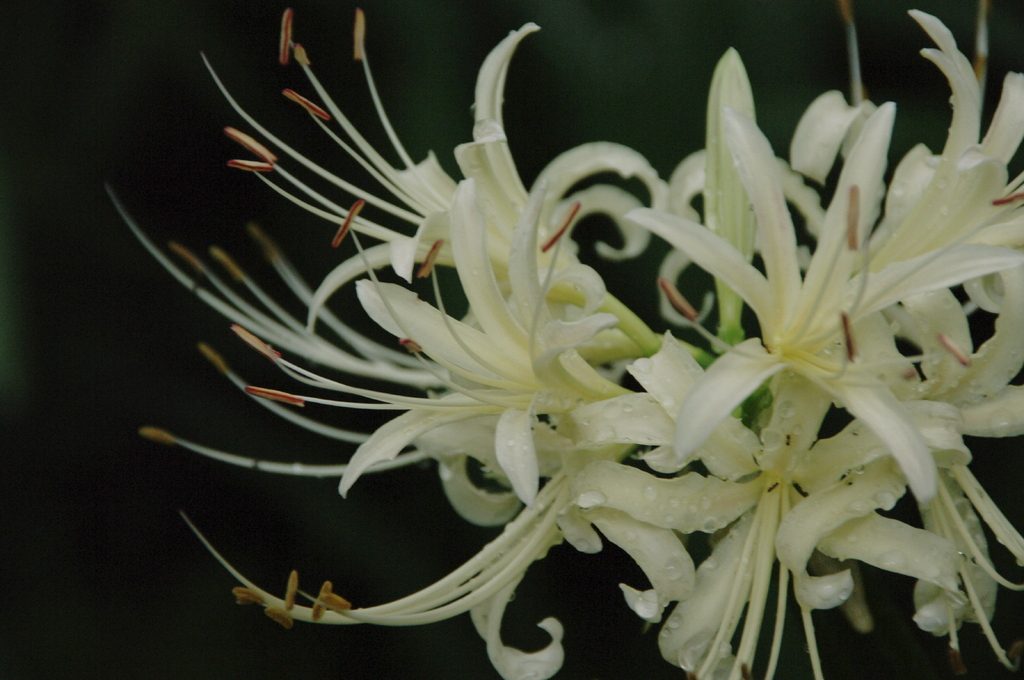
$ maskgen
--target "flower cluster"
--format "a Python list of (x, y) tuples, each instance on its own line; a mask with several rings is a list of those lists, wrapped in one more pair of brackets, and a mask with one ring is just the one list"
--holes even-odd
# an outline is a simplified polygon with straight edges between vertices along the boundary
[[(951, 83), (953, 116), (946, 145), (938, 155), (919, 144), (884, 181), (896, 105), (874, 103), (828, 91), (813, 102), (795, 129), (788, 162), (778, 157), (757, 126), (749, 81), (737, 52), (723, 55), (710, 86), (706, 148), (685, 159), (666, 183), (636, 151), (611, 143), (586, 144), (556, 157), (527, 191), (510, 155), (501, 113), (505, 75), (516, 46), (538, 27), (528, 24), (502, 41), (485, 60), (477, 81), (473, 139), (454, 150), (463, 180), (448, 176), (433, 155), (416, 164), (401, 145), (380, 104), (369, 67), (363, 13), (356, 11), (355, 51), (401, 167), (394, 167), (353, 127), (313, 74), (306, 50), (292, 40), (292, 11), (284, 12), (279, 60), (299, 63), (320, 103), (287, 89), (284, 93), (394, 197), (388, 201), (328, 172), (260, 125), (212, 78), (256, 136), (228, 127), (224, 132), (258, 159), (229, 161), (329, 223), (336, 247), (351, 240), (352, 254), (313, 289), (267, 236), (252, 228), (269, 261), (309, 312), (300, 320), (274, 301), (222, 250), (210, 251), (237, 284), (233, 286), (182, 245), (170, 245), (187, 266), (178, 266), (125, 215), (134, 233), (166, 269), (233, 324), (238, 335), (290, 377), (321, 394), (342, 393), (342, 400), (250, 386), (207, 346), (202, 349), (225, 375), (267, 408), (309, 430), (358, 446), (346, 465), (315, 466), (255, 460), (212, 449), (148, 426), (142, 435), (232, 463), (278, 473), (339, 477), (343, 496), (362, 475), (432, 458), (452, 506), (471, 523), (505, 528), (471, 560), (428, 588), (389, 604), (355, 609), (326, 583), (306, 607), (296, 603), (297, 575), (279, 598), (241, 575), (200, 538), (242, 585), (234, 590), (241, 603), (258, 603), (278, 623), (417, 625), (470, 612), (496, 670), (505, 680), (550, 677), (562, 666), (562, 625), (551, 617), (541, 622), (552, 642), (533, 654), (503, 645), (499, 629), (506, 605), (529, 565), (559, 541), (593, 554), (608, 540), (623, 549), (647, 576), (648, 586), (621, 585), (626, 605), (647, 623), (663, 622), (658, 640), (664, 658), (696, 679), (775, 675), (790, 592), (800, 610), (812, 668), (822, 678), (811, 611), (840, 607), (860, 631), (872, 626), (857, 572), (864, 564), (917, 579), (914, 620), (921, 629), (947, 638), (957, 664), (961, 623), (978, 622), (1003, 665), (1016, 667), (1022, 645), (1004, 651), (990, 627), (998, 586), (1022, 590), (992, 567), (984, 527), (1022, 564), (1024, 541), (973, 477), (963, 436), (1002, 437), (1024, 433), (1024, 388), (1010, 384), (1024, 361), (1024, 177), (1008, 178), (1007, 165), (1024, 136), (1024, 75), (1009, 74), (989, 129), (982, 136), (980, 80), (944, 24), (926, 13), (910, 12), (937, 47), (923, 51)], [(597, 270), (580, 262), (570, 235), (577, 221), (596, 212), (608, 216), (622, 233), (622, 249), (598, 243), (597, 254), (615, 260), (645, 252), (653, 234), (671, 246), (658, 279), (668, 320), (700, 334), (707, 350), (653, 331), (607, 290)], [(299, 414), (305, 403), (399, 412), (372, 434), (345, 430)], [(675, 285), (679, 272), (692, 264), (714, 276), (719, 325), (713, 334)], [(366, 314), (397, 342), (393, 348), (359, 334), (327, 309), (330, 296), (351, 284)], [(453, 269), (469, 308), (462, 316), (449, 313), (435, 271)], [(290, 354), (341, 373), (395, 384), (390, 392), (324, 376), (286, 357)], [(297, 166), (355, 199), (350, 208), (337, 204), (291, 171)], [(773, 581), (777, 593), (769, 658), (755, 660)], [(580, 182), (607, 173), (642, 181), (649, 205), (617, 185)], [(988, 313), (996, 319), (993, 336), (975, 348), (969, 328), (970, 315)], [(886, 515), (909, 490), (922, 518), (917, 527)], [(431, 279), (433, 302), (423, 300), (407, 285), (383, 281), (389, 267), (397, 280)], [(411, 225), (396, 230), (363, 216), (363, 208)], [(689, 537), (706, 535), (709, 552), (697, 565)], [(740, 319), (745, 305), (757, 316), (757, 333), (748, 338)], [(822, 436), (825, 419), (847, 423), (832, 436)]]

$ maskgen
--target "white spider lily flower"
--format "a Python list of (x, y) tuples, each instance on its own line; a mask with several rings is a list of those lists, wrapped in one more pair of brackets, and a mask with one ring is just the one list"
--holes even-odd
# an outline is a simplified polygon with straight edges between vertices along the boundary
[[(668, 479), (611, 461), (592, 462), (570, 481), (576, 508), (571, 532), (563, 525), (567, 540), (590, 553), (600, 549), (600, 538), (586, 534), (589, 523), (633, 557), (651, 582), (649, 591), (622, 584), (628, 606), (647, 621), (659, 621), (664, 608), (679, 601), (663, 626), (658, 641), (665, 659), (699, 677), (738, 680), (752, 673), (774, 572), (778, 568), (775, 626), (769, 658), (757, 674), (770, 679), (776, 672), (790, 579), (801, 610), (815, 678), (822, 678), (810, 611), (844, 605), (855, 589), (850, 569), (810, 573), (809, 563), (817, 551), (837, 560), (853, 559), (911, 577), (958, 596), (958, 550), (948, 538), (880, 516), (877, 510), (888, 511), (905, 492), (905, 483), (882, 442), (858, 419), (831, 438), (816, 440), (828, 403), (815, 384), (788, 370), (777, 375), (770, 384), (775, 399), (770, 418), (759, 436), (728, 415), (697, 455), (709, 474), (666, 467), (672, 459), (657, 452), (671, 448), (679, 422), (671, 422), (679, 406), (702, 379), (703, 370), (669, 334), (656, 355), (636, 360), (628, 370), (647, 392), (583, 406), (569, 417), (587, 443), (642, 443), (655, 448), (642, 459)], [(930, 450), (968, 454), (948, 420), (956, 409), (946, 404), (911, 402), (907, 409)], [(678, 535), (715, 534), (712, 554), (696, 568)], [(627, 409), (638, 415), (629, 423), (615, 416)], [(739, 646), (732, 653), (732, 640), (739, 633)]]
[(756, 216), (765, 274), (750, 265), (734, 246), (692, 220), (648, 209), (633, 210), (627, 217), (654, 232), (734, 289), (757, 315), (763, 338), (746, 341), (718, 359), (680, 407), (675, 448), (681, 461), (691, 457), (718, 423), (769, 377), (787, 368), (815, 383), (883, 440), (899, 463), (917, 497), (925, 501), (936, 493), (936, 471), (926, 444), (894, 392), (900, 381), (898, 367), (867, 352), (858, 353), (855, 344), (892, 345), (892, 334), (879, 321), (877, 313), (904, 298), (1019, 265), (1024, 258), (1011, 250), (976, 244), (958, 244), (883, 268), (869, 275), (853, 276), (866, 238), (878, 212), (895, 106), (886, 103), (869, 117), (842, 170), (835, 195), (823, 219), (819, 243), (803, 279), (797, 255), (795, 230), (783, 194), (781, 175), (770, 144), (749, 118), (727, 109), (724, 115), (727, 141)]
[[(523, 503), (532, 504), (539, 490), (540, 466), (533, 438), (538, 416), (557, 417), (588, 401), (601, 400), (629, 392), (604, 378), (583, 358), (587, 344), (619, 323), (616, 315), (598, 311), (606, 295), (603, 283), (594, 270), (576, 263), (557, 270), (554, 259), (546, 272), (538, 268), (537, 222), (544, 195), (544, 183), (535, 189), (514, 230), (508, 256), (508, 297), (501, 289), (488, 248), (483, 198), (471, 178), (459, 184), (450, 214), (453, 259), (476, 327), (451, 317), (398, 285), (362, 280), (356, 287), (365, 310), (380, 326), (398, 338), (407, 338), (450, 374), (447, 384), (452, 394), (409, 410), (377, 431), (356, 451), (339, 487), (344, 495), (365, 468), (396, 457), (406, 445), (438, 425), (495, 415), (493, 451), (498, 467)], [(605, 352), (618, 341), (624, 352), (640, 353), (640, 348), (622, 335), (606, 336), (599, 341)], [(566, 295), (580, 304), (566, 304)]]

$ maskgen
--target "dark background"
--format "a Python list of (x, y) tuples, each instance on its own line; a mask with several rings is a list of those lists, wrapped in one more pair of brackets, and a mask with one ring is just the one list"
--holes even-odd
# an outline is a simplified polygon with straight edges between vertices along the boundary
[[(241, 122), (219, 95), (198, 58), (204, 49), (235, 96), (269, 127), (345, 174), (348, 167), (279, 90), (303, 84), (299, 73), (274, 62), (281, 4), (264, 2), (77, 1), (8, 5), (0, 18), (0, 420), (4, 484), (0, 500), (0, 678), (497, 678), (467, 616), (420, 628), (298, 626), (286, 632), (254, 609), (237, 608), (229, 593), (234, 580), (207, 554), (177, 515), (184, 509), (238, 568), (270, 590), (281, 591), (290, 568), (297, 568), (308, 588), (326, 578), (359, 606), (385, 602), (427, 585), (468, 558), (496, 532), (469, 526), (449, 510), (432, 467), (364, 478), (343, 502), (333, 482), (270, 476), (224, 465), (139, 439), (136, 428), (150, 423), (234, 452), (287, 461), (338, 462), (351, 452), (273, 418), (234, 391), (194, 350), (196, 340), (208, 340), (253, 382), (286, 388), (286, 383), (232, 336), (225, 321), (196, 301), (151, 259), (117, 216), (102, 188), (108, 181), (158, 242), (173, 238), (202, 253), (210, 242), (224, 245), (261, 281), (273, 276), (244, 235), (244, 222), (256, 218), (315, 282), (338, 258), (326, 245), (331, 229), (223, 163), (240, 152), (219, 130)], [(505, 116), (512, 150), (527, 185), (554, 155), (583, 142), (606, 139), (638, 149), (667, 178), (678, 161), (703, 145), (706, 93), (714, 63), (729, 45), (739, 49), (751, 74), (760, 124), (782, 156), (801, 111), (824, 89), (847, 89), (843, 28), (828, 0), (473, 2), (361, 0), (369, 20), (368, 47), (387, 111), (414, 159), (433, 148), (453, 177), (458, 175), (450, 150), (470, 137), (473, 84), (478, 64), (507, 32), (533, 20), (545, 30), (525, 40), (510, 69)], [(547, 640), (532, 624), (551, 614), (566, 624), (564, 679), (682, 676), (658, 656), (655, 638), (623, 604), (617, 582), (643, 583), (634, 566), (612, 551), (585, 557), (562, 545), (532, 568), (506, 618), (506, 640), (533, 649)], [(916, 53), (930, 41), (907, 16), (904, 1), (873, 0), (857, 5), (865, 82), (874, 101), (898, 101), (893, 161), (918, 140), (940, 150), (949, 118), (948, 87), (938, 71)], [(874, 571), (867, 574), (879, 632), (857, 637), (833, 611), (816, 615), (827, 677), (950, 678), (943, 642), (913, 627), (909, 580)], [(351, 5), (313, 0), (296, 4), (296, 39), (307, 47), (319, 75), (360, 129), (384, 151), (386, 146), (358, 67), (351, 62)], [(1024, 9), (1018, 1), (995, 0), (987, 113), (991, 114), (1004, 72), (1024, 69)], [(1021, 443), (1011, 439), (976, 452), (975, 472), (1020, 527)], [(923, 0), (916, 7), (939, 15), (971, 54), (974, 4), (960, 0)], [(972, 678), (1004, 677), (976, 625), (966, 625), (960, 635)], [(605, 268), (610, 287), (654, 320), (653, 294), (622, 266)], [(1021, 596), (1002, 590), (994, 626), (1005, 644), (1024, 636)], [(809, 676), (802, 633), (791, 625), (780, 677)]]

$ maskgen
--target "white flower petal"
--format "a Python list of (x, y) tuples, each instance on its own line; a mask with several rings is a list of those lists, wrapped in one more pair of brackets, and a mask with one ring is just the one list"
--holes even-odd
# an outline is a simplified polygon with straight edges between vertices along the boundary
[(945, 400), (955, 403), (970, 403), (1000, 393), (1021, 370), (1024, 356), (1021, 350), (1021, 339), (1024, 335), (1024, 266), (1000, 272), (999, 277), (1003, 293), (1000, 303), (1000, 312), (995, 322), (995, 333), (973, 355), (971, 365), (957, 389), (943, 396)]
[(970, 61), (958, 50), (952, 34), (946, 26), (935, 17), (917, 10), (912, 10), (908, 13), (928, 34), (941, 50), (926, 49), (921, 52), (924, 57), (932, 61), (941, 69), (948, 79), (953, 93), (954, 113), (943, 155), (947, 157), (958, 157), (967, 145), (976, 143), (979, 137), (980, 123), (980, 89)]
[(467, 456), (457, 456), (438, 461), (438, 471), (446, 496), (455, 511), (464, 519), (477, 526), (502, 526), (511, 520), (519, 511), (522, 505), (519, 499), (514, 492), (498, 493), (482, 489), (471, 481), (466, 470)]
[[(902, 481), (888, 460), (880, 460), (865, 467), (862, 474), (854, 474), (832, 488), (813, 493), (796, 505), (783, 519), (779, 526), (776, 538), (776, 549), (779, 561), (796, 576), (797, 595), (813, 596), (815, 602), (804, 602), (808, 606), (823, 608), (826, 603), (836, 607), (844, 598), (840, 598), (846, 578), (818, 581), (806, 573), (806, 565), (815, 549), (824, 537), (848, 521), (872, 513), (876, 508), (891, 509), (905, 490)], [(816, 583), (826, 585), (819, 588)]]
[(586, 509), (600, 506), (625, 512), (637, 519), (652, 525), (685, 533), (701, 532), (710, 533), (727, 525), (756, 504), (764, 486), (759, 482), (735, 483), (691, 473), (670, 479), (660, 479), (640, 470), (609, 461), (599, 461), (590, 464), (572, 480), (571, 491), (577, 497), (576, 504)]
[[(658, 641), (662, 655), (668, 662), (695, 673), (703, 662), (726, 614), (729, 602), (735, 590), (742, 589), (742, 573), (746, 566), (741, 563), (743, 547), (752, 526), (752, 514), (748, 513), (733, 526), (697, 570), (694, 590), (691, 596), (679, 603), (662, 628)], [(731, 658), (723, 658), (718, 668), (731, 666)], [(727, 651), (730, 645), (725, 642)], [(719, 677), (713, 673), (711, 677)]]
[[(883, 309), (907, 297), (932, 290), (954, 286), (973, 278), (1019, 266), (1024, 262), (1024, 254), (1008, 248), (971, 244), (965, 244), (945, 248), (936, 252), (929, 252), (909, 260), (890, 264), (879, 271), (870, 274), (864, 290), (863, 300), (857, 309), (859, 316)], [(847, 295), (851, 303), (858, 294), (861, 273), (849, 284)]]
[(522, 575), (514, 581), (490, 598), (470, 610), (471, 617), (478, 634), (486, 641), (488, 656), (494, 668), (504, 680), (546, 680), (554, 675), (561, 667), (564, 660), (564, 652), (561, 642), (564, 632), (562, 625), (556, 619), (548, 617), (537, 625), (551, 636), (551, 641), (545, 648), (533, 653), (528, 653), (504, 645), (501, 638), (501, 622), (506, 608)]
[(511, 408), (504, 411), (498, 421), (495, 432), (494, 446), (498, 463), (519, 499), (530, 507), (536, 498), (539, 487), (539, 471), (537, 454), (533, 439), (532, 412)]
[(935, 462), (928, 446), (905, 405), (897, 399), (887, 387), (868, 387), (831, 383), (830, 387), (835, 395), (851, 414), (863, 421), (885, 445), (898, 464), (919, 502), (926, 503), (935, 495), (937, 479)]
[[(486, 334), (450, 317), (446, 322), (440, 311), (418, 298), (414, 292), (395, 284), (375, 283), (364, 279), (356, 283), (357, 296), (367, 315), (385, 330), (398, 338), (410, 338), (422, 347), (427, 354), (436, 360), (452, 364), (476, 375), (497, 377), (491, 369), (481, 364), (476, 357), (503, 371), (506, 378), (519, 379), (531, 375), (530, 367), (521, 363), (521, 353), (504, 353)], [(469, 347), (473, 354), (468, 353), (464, 347)], [(458, 334), (459, 342), (452, 336)], [(387, 297), (386, 305), (382, 295)]]
[(627, 605), (641, 618), (651, 623), (659, 623), (665, 606), (659, 602), (657, 591), (653, 589), (642, 591), (633, 588), (621, 582), (619, 586), (623, 593)]
[(687, 255), (696, 263), (715, 277), (724, 281), (743, 298), (762, 320), (774, 312), (773, 299), (764, 276), (754, 267), (729, 243), (700, 224), (674, 215), (642, 208), (627, 213), (626, 218), (656, 234)]
[(1024, 137), (1024, 75), (1010, 72), (1005, 75), (1002, 94), (988, 130), (981, 144), (982, 153), (995, 157), (1007, 164), (1014, 156)]
[(688, 460), (705, 442), (718, 425), (768, 378), (786, 368), (785, 364), (766, 352), (757, 339), (752, 339), (739, 344), (731, 351), (716, 360), (701, 379), (696, 382), (681, 405), (676, 420), (675, 450), (680, 461)]
[(604, 173), (614, 173), (624, 179), (638, 178), (650, 193), (651, 207), (663, 210), (668, 204), (668, 188), (666, 183), (659, 178), (658, 174), (645, 158), (632, 149), (612, 142), (594, 142), (581, 145), (562, 153), (548, 164), (537, 178), (537, 183), (547, 182), (547, 194), (545, 198), (541, 224), (544, 233), (549, 234), (559, 225), (552, 220), (557, 213), (555, 207), (572, 187), (584, 179)]
[[(768, 141), (750, 118), (727, 108), (723, 115), (725, 135), (740, 177), (747, 192), (757, 219), (757, 232), (766, 273), (775, 307), (768, 313), (778, 315), (782, 323), (786, 323), (793, 311), (791, 307), (801, 289), (800, 269), (797, 261), (795, 232), (782, 188), (781, 176), (774, 153)], [(733, 288), (746, 300), (746, 292)], [(763, 325), (765, 318), (758, 312)]]
[(843, 94), (837, 91), (829, 91), (816, 98), (802, 116), (794, 133), (790, 148), (790, 164), (793, 169), (823, 184), (834, 164), (840, 148), (853, 122), (860, 113), (860, 107), (848, 105)]
[(901, 160), (894, 172), (886, 196), (884, 217), (871, 236), (871, 245), (874, 250), (887, 239), (896, 228), (904, 222), (918, 204), (933, 179), (938, 160), (924, 144), (916, 144)]
[(945, 589), (954, 590), (958, 589), (958, 567), (959, 555), (950, 542), (935, 534), (874, 513), (847, 522), (824, 537), (818, 545), (818, 549), (830, 556), (840, 560), (855, 559), (888, 571), (905, 575), (934, 583)]
[(669, 212), (695, 222), (700, 222), (700, 216), (692, 204), (694, 199), (703, 192), (706, 175), (706, 152), (702, 149), (689, 155), (680, 162), (674, 170), (669, 180)]
[(1024, 434), (1024, 386), (1009, 385), (1001, 392), (976, 403), (972, 403), (961, 407), (964, 423), (964, 434), (982, 437), (1009, 437)]
[(361, 474), (374, 464), (392, 460), (418, 436), (436, 427), (476, 417), (478, 414), (471, 412), (461, 412), (414, 410), (401, 415), (378, 428), (369, 439), (358, 447), (339, 483), (339, 493), (344, 497)]
[[(878, 108), (868, 120), (843, 167), (835, 193), (823, 220), (818, 245), (804, 279), (800, 306), (797, 311), (797, 318), (802, 319), (811, 314), (817, 306), (827, 307), (830, 301), (841, 301), (844, 288), (848, 285), (851, 272), (861, 253), (849, 248), (848, 219), (851, 212), (859, 216), (856, 230), (858, 243), (864, 240), (876, 219), (884, 187), (883, 178), (887, 163), (887, 155), (895, 114), (895, 105), (888, 103)], [(857, 206), (851, 207), (850, 200), (857, 196)]]
[(517, 349), (526, 345), (526, 333), (511, 314), (495, 277), (487, 247), (487, 230), (479, 207), (474, 180), (468, 179), (461, 182), (456, 192), (451, 211), (452, 252), (460, 280), (474, 316), (482, 329), (501, 351), (508, 353), (522, 353)]
[(573, 442), (580, 448), (593, 448), (613, 443), (627, 443), (641, 445), (661, 445), (671, 443), (674, 432), (674, 422), (665, 410), (650, 394), (636, 393), (584, 405), (572, 411), (569, 416), (577, 432)]
[(657, 601), (663, 606), (672, 601), (682, 600), (692, 592), (694, 586), (695, 568), (692, 560), (676, 533), (670, 529), (656, 527), (638, 520), (623, 512), (603, 507), (594, 509), (583, 515), (594, 524), (606, 538), (624, 550), (644, 572), (658, 596)]

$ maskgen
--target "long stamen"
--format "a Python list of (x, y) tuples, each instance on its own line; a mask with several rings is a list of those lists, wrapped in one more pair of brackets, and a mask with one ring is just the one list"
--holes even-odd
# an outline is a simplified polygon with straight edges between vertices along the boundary
[(980, 88), (979, 105), (983, 105), (986, 85), (989, 50), (988, 17), (991, 7), (991, 0), (979, 0), (976, 18), (975, 53), (973, 67)]
[(864, 99), (864, 90), (861, 73), (857, 35), (853, 11), (853, 0), (837, 0), (839, 12), (845, 26), (850, 78), (850, 89), (851, 103), (858, 106)]
[[(341, 477), (349, 467), (347, 463), (328, 465), (307, 464), (296, 462), (286, 463), (243, 456), (208, 447), (177, 436), (163, 429), (150, 426), (145, 426), (139, 429), (140, 436), (154, 442), (169, 446), (178, 446), (208, 458), (236, 466), (270, 473), (320, 478), (329, 477)], [(381, 472), (408, 466), (427, 460), (431, 457), (417, 449), (400, 455), (392, 460), (375, 463), (365, 470), (363, 474)]]

